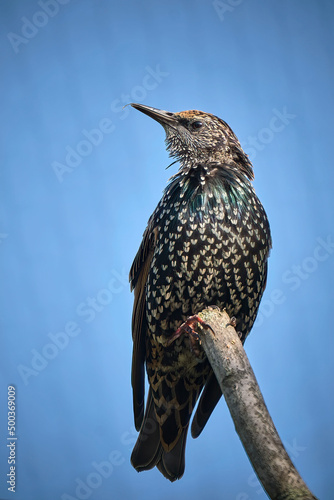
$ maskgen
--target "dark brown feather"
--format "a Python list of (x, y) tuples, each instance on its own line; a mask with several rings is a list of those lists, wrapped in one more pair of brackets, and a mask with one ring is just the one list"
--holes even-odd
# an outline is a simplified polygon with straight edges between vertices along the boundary
[(136, 256), (130, 272), (130, 279), (132, 288), (134, 288), (134, 304), (132, 320), (133, 349), (132, 364), (132, 373), (131, 377), (133, 392), (133, 402), (135, 426), (138, 431), (143, 421), (144, 411), (145, 381), (145, 371), (144, 367), (146, 354), (146, 336), (147, 330), (146, 307), (146, 284), (153, 254), (156, 237), (154, 232), (150, 234), (146, 229), (144, 234), (142, 243)]
[(131, 462), (134, 468), (139, 472), (143, 470), (148, 470), (154, 467), (161, 458), (162, 448), (160, 441), (160, 431), (159, 426), (156, 420), (151, 388), (148, 394), (145, 417), (141, 427), (139, 436), (132, 452), (131, 458)]
[(131, 463), (138, 472), (151, 469), (156, 466), (164, 476), (172, 482), (182, 477), (185, 467), (185, 449), (188, 425), (183, 429), (182, 433), (173, 449), (169, 452), (165, 451), (161, 443), (161, 430), (156, 418), (152, 393), (150, 388), (148, 396), (144, 421), (143, 421), (138, 438), (133, 450), (131, 457)]
[(212, 412), (213, 411), (222, 395), (221, 390), (215, 375), (212, 371), (208, 378), (208, 380), (202, 392), (191, 426), (191, 434), (193, 438), (197, 438), (201, 433), (205, 426)]

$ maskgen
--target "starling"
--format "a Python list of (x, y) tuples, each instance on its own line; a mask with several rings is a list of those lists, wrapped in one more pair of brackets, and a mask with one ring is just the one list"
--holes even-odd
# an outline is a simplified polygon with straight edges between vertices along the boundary
[[(131, 288), (134, 292), (134, 305), (132, 321), (133, 347), (132, 378), (135, 427), (140, 432), (131, 457), (132, 464), (137, 471), (147, 470), (156, 466), (165, 477), (173, 481), (183, 476), (185, 465), (185, 445), (190, 418), (196, 402), (201, 395), (191, 427), (192, 437), (198, 437), (221, 396), (221, 390), (204, 352), (199, 343), (194, 349), (194, 339), (186, 333), (198, 319), (195, 315), (208, 306), (224, 307), (230, 316), (235, 318), (236, 328), (243, 343), (252, 328), (266, 283), (268, 257), (271, 246), (270, 228), (264, 208), (255, 193), (251, 181), (254, 177), (251, 163), (229, 125), (215, 115), (195, 110), (172, 113), (140, 104), (130, 105), (159, 122), (165, 130), (167, 151), (180, 163), (179, 171), (171, 177), (159, 203), (149, 220), (139, 249), (130, 270)], [(146, 407), (144, 412), (145, 364), (149, 382), (149, 389)]]

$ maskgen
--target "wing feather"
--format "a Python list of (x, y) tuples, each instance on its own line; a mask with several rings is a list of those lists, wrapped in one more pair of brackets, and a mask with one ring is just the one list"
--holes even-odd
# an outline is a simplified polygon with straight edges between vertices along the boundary
[(147, 279), (151, 264), (157, 235), (157, 230), (151, 230), (148, 226), (144, 233), (142, 242), (132, 265), (130, 272), (130, 276), (131, 290), (134, 290), (134, 303), (132, 319), (133, 352), (132, 361), (132, 373), (131, 377), (133, 392), (133, 403), (135, 426), (138, 431), (143, 421), (144, 413), (145, 381), (145, 369), (144, 369), (146, 354), (146, 333), (148, 327), (146, 317), (146, 287)]

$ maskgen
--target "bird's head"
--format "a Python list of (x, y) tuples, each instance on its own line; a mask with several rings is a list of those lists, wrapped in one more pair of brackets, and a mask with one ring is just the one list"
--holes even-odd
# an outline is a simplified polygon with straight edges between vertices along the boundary
[(230, 170), (237, 171), (252, 180), (254, 177), (252, 165), (248, 157), (244, 152), (237, 138), (228, 124), (216, 116), (211, 114), (196, 110), (183, 111), (175, 113), (161, 110), (141, 104), (132, 103), (131, 106), (149, 116), (159, 122), (165, 128), (167, 149), (172, 157), (177, 158), (181, 163), (181, 167), (190, 165), (214, 163), (224, 166)]

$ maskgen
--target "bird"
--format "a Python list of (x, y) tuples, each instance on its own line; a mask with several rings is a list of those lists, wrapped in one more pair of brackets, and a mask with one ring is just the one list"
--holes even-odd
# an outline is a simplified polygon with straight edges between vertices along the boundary
[[(195, 326), (200, 320), (198, 313), (209, 306), (225, 309), (233, 319), (242, 344), (252, 328), (267, 281), (267, 262), (272, 244), (268, 218), (251, 182), (254, 178), (252, 163), (242, 148), (238, 139), (227, 123), (213, 114), (195, 110), (169, 112), (138, 103), (130, 103), (133, 107), (161, 124), (166, 134), (166, 147), (170, 157), (179, 163), (179, 169), (169, 180), (161, 199), (148, 221), (141, 244), (132, 264), (129, 277), (131, 289), (134, 293), (132, 324), (133, 349), (131, 378), (135, 427), (139, 434), (131, 455), (131, 463), (138, 472), (156, 467), (170, 481), (181, 479), (185, 469), (185, 447), (191, 416), (197, 402), (197, 408), (191, 424), (191, 433), (194, 438), (199, 436), (222, 394), (220, 387), (200, 343), (196, 341)], [(148, 378), (149, 388), (145, 406), (145, 366)]]

